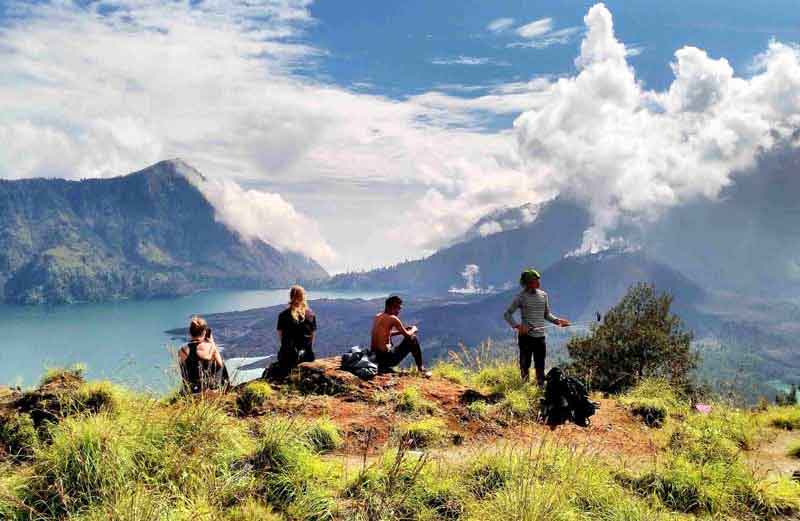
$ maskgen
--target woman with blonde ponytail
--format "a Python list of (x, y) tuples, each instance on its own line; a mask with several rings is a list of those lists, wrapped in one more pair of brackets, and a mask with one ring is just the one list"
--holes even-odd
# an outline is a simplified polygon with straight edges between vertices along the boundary
[(280, 349), (278, 355), (278, 364), (282, 373), (286, 374), (300, 362), (314, 361), (315, 357), (313, 350), (314, 335), (317, 328), (316, 318), (313, 312), (308, 306), (304, 288), (298, 285), (290, 287), (288, 307), (278, 316), (277, 330), (280, 342)]

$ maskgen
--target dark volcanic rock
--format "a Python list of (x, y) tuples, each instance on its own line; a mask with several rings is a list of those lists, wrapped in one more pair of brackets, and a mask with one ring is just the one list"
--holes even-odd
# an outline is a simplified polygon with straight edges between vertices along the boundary
[(311, 394), (336, 395), (355, 392), (358, 388), (361, 381), (357, 376), (349, 372), (341, 370), (341, 361), (339, 357), (332, 357), (299, 364), (297, 368), (293, 373), (291, 378), (301, 392)]

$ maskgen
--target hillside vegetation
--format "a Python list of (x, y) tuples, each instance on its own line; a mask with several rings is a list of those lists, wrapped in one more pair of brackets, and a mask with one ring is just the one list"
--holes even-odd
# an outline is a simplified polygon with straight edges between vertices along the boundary
[(779, 438), (799, 439), (800, 407), (774, 407), (743, 411), (717, 402), (706, 415), (695, 410), (689, 400), (663, 380), (647, 379), (623, 395), (605, 400), (591, 427), (584, 429), (568, 424), (552, 430), (536, 423), (539, 390), (521, 381), (514, 365), (461, 359), (461, 363), (440, 364), (429, 381), (411, 374), (389, 375), (320, 393), (296, 379), (280, 386), (256, 381), (225, 395), (155, 397), (137, 394), (105, 382), (84, 382), (79, 369), (48, 372), (39, 388), (21, 392), (6, 391), (0, 399), (0, 518), (11, 520), (343, 520), (604, 520), (787, 519), (800, 514), (800, 487), (780, 465), (793, 460), (787, 455), (765, 467), (756, 463)]
[(189, 177), (203, 178), (198, 172), (178, 160), (161, 162), (139, 172), (117, 178), (74, 181), (55, 179), (0, 180), (0, 302), (35, 304), (183, 295), (200, 289), (285, 287), (299, 279), (326, 278), (327, 274), (316, 262), (294, 253), (282, 252), (259, 240), (248, 241), (218, 221), (213, 207)]

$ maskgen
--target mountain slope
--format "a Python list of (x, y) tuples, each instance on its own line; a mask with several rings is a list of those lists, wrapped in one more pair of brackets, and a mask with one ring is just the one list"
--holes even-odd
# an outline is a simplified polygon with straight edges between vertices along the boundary
[[(568, 252), (580, 247), (583, 232), (589, 225), (589, 215), (585, 210), (569, 201), (558, 198), (533, 208), (526, 206), (522, 209), (510, 209), (504, 214), (493, 215), (478, 222), (466, 236), (468, 240), (445, 248), (426, 258), (366, 272), (337, 275), (325, 283), (326, 287), (341, 289), (407, 290), (418, 293), (433, 294), (444, 292), (451, 288), (463, 285), (461, 273), (467, 264), (479, 265), (481, 285), (499, 287), (516, 283), (516, 276), (523, 267), (534, 263), (541, 270), (555, 262)], [(520, 223), (521, 227), (482, 236), (479, 230), (490, 231), (494, 228), (503, 229), (505, 220)]]
[(295, 280), (320, 278), (328, 276), (317, 263), (298, 254), (285, 254), (261, 241), (248, 241), (215, 220), (214, 209), (202, 194), (182, 172), (190, 171), (201, 177), (199, 173), (178, 161), (164, 161), (138, 172), (117, 178), (74, 181), (43, 179), (0, 181), (0, 300), (17, 303), (50, 303), (177, 295), (205, 288), (283, 287)]
[[(673, 308), (690, 326), (701, 325), (699, 306), (707, 299), (705, 291), (681, 274), (639, 252), (626, 252), (616, 251), (576, 257), (566, 257), (542, 272), (542, 288), (548, 292), (552, 313), (576, 321), (592, 318), (595, 312), (604, 313), (619, 301), (631, 286), (639, 282), (651, 283), (660, 291), (667, 291), (674, 296)], [(452, 347), (461, 342), (472, 346), (488, 338), (504, 338), (510, 336), (510, 330), (501, 316), (519, 289), (514, 289), (476, 301), (462, 304), (431, 306), (413, 314), (421, 329), (435, 344)]]
[[(543, 287), (549, 293), (552, 310), (555, 314), (577, 321), (593, 317), (595, 310), (604, 313), (621, 299), (631, 285), (641, 281), (654, 284), (659, 291), (669, 291), (674, 297), (673, 309), (692, 327), (705, 327), (709, 322), (699, 307), (708, 299), (705, 291), (679, 273), (639, 252), (618, 251), (578, 257), (567, 257), (543, 272)], [(419, 325), (423, 344), (429, 356), (445, 356), (448, 349), (457, 348), (459, 342), (473, 347), (488, 338), (511, 339), (511, 330), (501, 317), (517, 290), (512, 290), (479, 299), (458, 297), (428, 299), (404, 294), (403, 322)], [(369, 342), (369, 330), (373, 316), (383, 308), (382, 299), (368, 301), (357, 300), (317, 300), (312, 302), (319, 324), (316, 350), (321, 356), (340, 353), (352, 345)], [(209, 315), (207, 319), (225, 345), (229, 356), (252, 356), (269, 354), (277, 351), (277, 340), (273, 330), (277, 315), (285, 306), (276, 306), (271, 308)], [(183, 335), (183, 328), (170, 332)]]

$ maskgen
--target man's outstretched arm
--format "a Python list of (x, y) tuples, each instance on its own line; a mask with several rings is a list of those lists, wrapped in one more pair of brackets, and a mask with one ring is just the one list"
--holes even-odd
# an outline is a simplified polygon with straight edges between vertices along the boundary
[(554, 324), (564, 327), (569, 325), (571, 323), (567, 320), (555, 316), (550, 312), (549, 303), (549, 297), (545, 297), (545, 307), (544, 318), (548, 321)]

